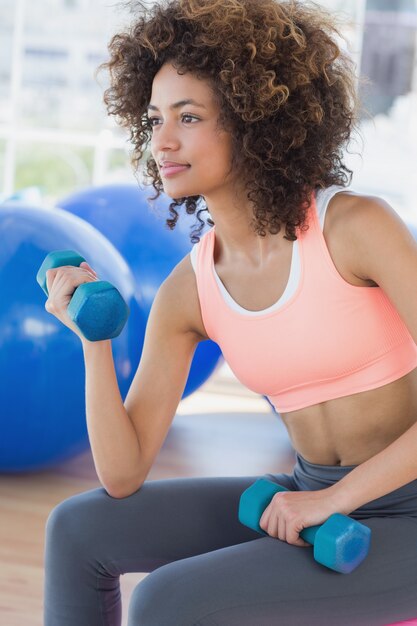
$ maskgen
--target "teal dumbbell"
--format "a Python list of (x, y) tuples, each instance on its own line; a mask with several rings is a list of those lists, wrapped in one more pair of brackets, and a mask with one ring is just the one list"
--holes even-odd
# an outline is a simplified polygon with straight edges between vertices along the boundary
[[(110, 283), (106, 281), (94, 281), (79, 285), (74, 292), (67, 309), (68, 315), (86, 339), (90, 341), (98, 341), (117, 337), (121, 332), (129, 316), (129, 308), (118, 290)], [(48, 291), (46, 279), (47, 270), (67, 265), (78, 267), (85, 259), (75, 251), (69, 250), (58, 250), (48, 254), (42, 264), (36, 276), (37, 281), (48, 298)]]
[[(369, 552), (371, 535), (371, 529), (346, 515), (334, 513), (323, 524), (305, 528), (300, 534), (301, 538), (314, 546), (314, 559), (319, 563), (335, 571), (342, 573), (350, 573), (363, 561)], [(262, 478), (259, 479), (243, 492), (240, 498), (238, 517), (241, 523), (262, 534), (268, 536), (266, 532), (259, 526), (259, 522), (265, 509), (266, 509), (275, 493), (289, 490), (272, 481)]]

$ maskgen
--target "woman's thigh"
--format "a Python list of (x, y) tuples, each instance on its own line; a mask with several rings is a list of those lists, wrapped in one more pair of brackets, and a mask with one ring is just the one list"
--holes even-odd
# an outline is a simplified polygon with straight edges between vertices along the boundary
[(248, 626), (379, 626), (417, 617), (417, 518), (384, 518), (361, 520), (372, 529), (372, 545), (367, 557), (358, 568), (349, 574), (341, 574), (328, 569), (314, 561), (312, 547), (298, 547), (271, 537), (263, 537), (171, 563), (148, 575), (134, 590), (129, 607), (129, 626)]
[[(163, 564), (261, 537), (258, 533), (241, 524), (238, 519), (239, 498), (242, 492), (260, 477), (258, 476), (236, 477), (205, 477), (166, 479), (145, 482), (140, 489), (128, 497), (118, 499), (111, 497), (102, 487), (75, 495), (61, 502), (50, 514), (47, 521), (47, 537), (55, 536), (54, 551), (57, 555), (64, 543), (59, 541), (60, 536), (65, 537), (67, 545), (72, 539), (79, 552), (86, 555), (93, 553), (99, 558), (110, 563), (113, 572), (120, 574), (128, 572), (149, 572)], [(284, 486), (293, 487), (291, 476), (283, 474), (281, 480)]]
[[(119, 575), (129, 572), (151, 572), (169, 563), (255, 539), (262, 536), (241, 524), (237, 518), (240, 494), (259, 477), (243, 477), (183, 478), (151, 481), (145, 482), (140, 489), (128, 497), (120, 499), (112, 498), (102, 487), (75, 495), (60, 503), (49, 515), (46, 526), (45, 549), (44, 619), (45, 626), (121, 626), (121, 601)], [(288, 488), (292, 488), (292, 478), (283, 474), (281, 480)]]

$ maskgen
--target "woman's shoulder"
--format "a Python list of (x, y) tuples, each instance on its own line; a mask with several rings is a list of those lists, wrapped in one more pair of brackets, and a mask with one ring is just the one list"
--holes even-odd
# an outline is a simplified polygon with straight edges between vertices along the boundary
[(376, 221), (399, 221), (401, 218), (392, 206), (380, 196), (362, 193), (349, 188), (341, 188), (330, 200), (326, 213), (326, 219), (334, 225), (341, 229), (358, 229), (361, 231)]
[[(327, 206), (323, 234), (328, 248), (337, 268), (344, 278), (352, 284), (360, 286), (375, 286), (378, 284), (364, 271), (363, 258), (363, 241), (369, 221), (367, 216), (370, 207), (382, 207), (384, 202), (381, 198), (367, 195), (347, 188), (342, 189), (332, 196)], [(372, 235), (368, 231), (368, 236)]]
[[(335, 195), (329, 203), (323, 232), (329, 249), (333, 258), (340, 259), (340, 263), (350, 275), (360, 279), (370, 286), (381, 286), (389, 295), (391, 290), (395, 290), (395, 284), (399, 276), (406, 276), (407, 268), (415, 266), (416, 245), (415, 240), (408, 226), (394, 208), (383, 197), (345, 190)], [(394, 260), (397, 265), (402, 267), (394, 269)]]

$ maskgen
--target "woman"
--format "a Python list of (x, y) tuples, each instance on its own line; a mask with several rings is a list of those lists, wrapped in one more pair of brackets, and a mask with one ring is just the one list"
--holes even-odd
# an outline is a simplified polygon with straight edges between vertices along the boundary
[[(403, 222), (384, 200), (352, 192), (341, 154), (359, 117), (352, 64), (336, 43), (334, 18), (314, 4), (268, 0), (171, 0), (148, 9), (137, 5), (138, 16), (128, 31), (114, 36), (109, 47), (111, 84), (104, 97), (110, 113), (131, 130), (136, 166), (150, 143), (147, 171), (157, 192), (163, 189), (173, 199), (167, 224), (174, 229), (180, 206), (193, 214), (202, 200), (208, 213), (212, 227), (201, 239), (194, 232), (194, 249), (174, 269), (158, 290), (148, 321), (142, 357), (124, 405), (117, 386), (110, 341), (90, 343), (79, 334), (85, 357), (87, 424), (96, 470), (103, 487), (73, 496), (56, 506), (47, 520), (45, 564), (45, 626), (119, 626), (121, 618), (119, 575), (128, 572), (151, 572), (135, 589), (129, 607), (129, 626), (244, 626), (303, 625), (376, 626), (417, 616), (417, 289), (417, 245)], [(245, 386), (268, 396), (282, 416), (297, 455), (293, 474), (265, 475), (291, 491), (277, 494), (262, 514), (260, 526), (269, 536), (262, 536), (238, 522), (239, 496), (258, 476), (146, 480), (181, 400), (196, 345), (209, 337), (218, 342), (227, 361)], [(322, 523), (335, 511), (353, 516), (372, 529), (372, 547), (365, 561), (347, 577), (319, 565), (299, 533), (303, 528)], [(48, 270), (48, 310), (77, 333), (65, 312), (75, 287), (98, 277), (89, 265)]]

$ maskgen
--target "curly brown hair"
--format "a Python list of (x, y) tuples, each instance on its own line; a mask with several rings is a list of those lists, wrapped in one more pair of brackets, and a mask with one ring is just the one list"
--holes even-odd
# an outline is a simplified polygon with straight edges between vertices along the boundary
[[(231, 168), (244, 183), (244, 190), (253, 207), (252, 226), (257, 235), (277, 234), (285, 224), (285, 238), (294, 242), (296, 226), (306, 231), (306, 212), (311, 202), (311, 191), (335, 184), (345, 186), (350, 184), (353, 172), (344, 165), (342, 150), (359, 124), (360, 108), (353, 60), (336, 42), (335, 35), (342, 37), (337, 18), (316, 3), (292, 0), (162, 0), (149, 7), (143, 2), (127, 2), (135, 20), (125, 30), (114, 35), (107, 46), (111, 57), (96, 70), (109, 70), (110, 84), (103, 97), (109, 115), (114, 115), (117, 123), (130, 130), (130, 140), (133, 144), (132, 164), (136, 170), (151, 140), (152, 128), (147, 113), (154, 76), (168, 60), (181, 73), (190, 73), (209, 82), (220, 111), (218, 125), (232, 135)], [(194, 214), (203, 199), (201, 195), (173, 199), (168, 209), (173, 218), (167, 218), (166, 225), (173, 230), (179, 217), (176, 207), (184, 205), (187, 214)], [(149, 156), (144, 166), (157, 194), (149, 200), (156, 200), (164, 190), (156, 161)], [(209, 210), (206, 205), (196, 213), (200, 228), (191, 234), (191, 243), (197, 243), (205, 224), (199, 213)]]

